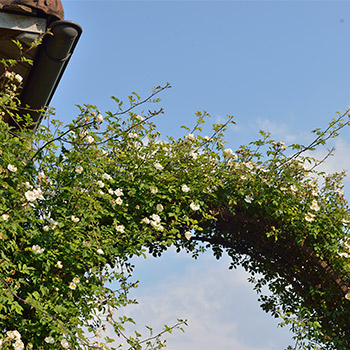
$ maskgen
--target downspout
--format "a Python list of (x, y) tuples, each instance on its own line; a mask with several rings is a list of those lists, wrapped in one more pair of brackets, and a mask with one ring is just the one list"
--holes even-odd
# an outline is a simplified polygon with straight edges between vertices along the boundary
[[(77, 24), (70, 21), (60, 20), (50, 23), (50, 32), (53, 34), (47, 34), (39, 48), (38, 52), (35, 58), (34, 63), (20, 97), (22, 109), (18, 112), (21, 117), (30, 113), (33, 123), (30, 128), (36, 130), (41, 121), (43, 112), (31, 111), (36, 110), (44, 109), (48, 106), (61, 78), (78, 41), (82, 32), (82, 28)], [(10, 126), (18, 127), (18, 125), (12, 120)], [(24, 109), (29, 105), (30, 111)]]

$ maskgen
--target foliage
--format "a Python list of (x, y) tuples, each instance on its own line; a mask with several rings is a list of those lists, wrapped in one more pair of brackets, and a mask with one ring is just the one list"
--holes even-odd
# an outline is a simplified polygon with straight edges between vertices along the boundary
[[(124, 333), (124, 323), (133, 322), (129, 317), (118, 317), (118, 309), (135, 302), (127, 297), (129, 290), (137, 286), (131, 275), (130, 257), (145, 254), (147, 248), (156, 257), (172, 245), (192, 253), (195, 257), (210, 246), (218, 259), (226, 251), (232, 259), (231, 269), (240, 264), (252, 274), (251, 281), (259, 295), (266, 284), (272, 293), (260, 296), (262, 308), (276, 317), (283, 317), (282, 325), (291, 325), (299, 348), (349, 349), (348, 322), (350, 316), (348, 284), (350, 275), (348, 231), (349, 213), (342, 189), (343, 174), (328, 175), (316, 170), (319, 163), (309, 152), (324, 144), (348, 124), (348, 112), (331, 121), (327, 130), (315, 130), (315, 141), (308, 146), (296, 145), (286, 146), (261, 130), (261, 139), (234, 151), (225, 147), (224, 132), (234, 118), (229, 115), (225, 124), (214, 124), (211, 136), (202, 136), (202, 127), (209, 115), (205, 112), (197, 112), (197, 124), (182, 138), (162, 138), (152, 120), (164, 110), (139, 111), (145, 103), (158, 102), (157, 94), (169, 87), (168, 83), (165, 87), (156, 87), (148, 98), (142, 100), (135, 92), (130, 96), (128, 108), (116, 97), (117, 111), (103, 114), (96, 107), (89, 105), (79, 106), (79, 116), (65, 127), (56, 119), (42, 124), (35, 133), (26, 127), (15, 129), (0, 121), (0, 335), (3, 349), (56, 349), (60, 347), (74, 349), (100, 348), (105, 349), (119, 349), (105, 331), (110, 324), (117, 337), (124, 338), (131, 349), (160, 349), (166, 345), (160, 336), (186, 324), (182, 319), (156, 336), (152, 333), (145, 339), (137, 332), (132, 337)], [(0, 106), (4, 112), (18, 108), (18, 100), (11, 98), (12, 107), (3, 99)], [(7, 74), (9, 88), (16, 76)]]

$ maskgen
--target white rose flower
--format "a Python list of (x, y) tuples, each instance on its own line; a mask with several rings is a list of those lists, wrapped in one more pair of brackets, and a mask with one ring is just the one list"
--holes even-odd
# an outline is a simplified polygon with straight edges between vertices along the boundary
[(8, 164), (7, 169), (12, 172), (17, 172), (17, 167), (11, 164)]
[(42, 195), (42, 190), (40, 189), (33, 189), (35, 190), (25, 192), (25, 196), (27, 200), (32, 202), (38, 199), (44, 200), (44, 197)]
[(141, 222), (148, 224), (150, 223), (150, 220), (146, 217), (142, 219)]
[(120, 205), (124, 202), (123, 201), (120, 197), (117, 197), (116, 201), (115, 199), (115, 203), (118, 205)]
[(95, 120), (97, 123), (102, 123), (104, 120), (103, 116), (99, 113), (96, 117)]
[(121, 233), (124, 233), (125, 231), (125, 227), (122, 225), (116, 225), (116, 230)]
[(69, 348), (69, 344), (67, 340), (66, 339), (62, 339), (61, 342), (62, 347), (66, 349), (68, 349)]
[(152, 214), (150, 218), (157, 223), (160, 223), (161, 219), (159, 215), (155, 214)]
[(72, 281), (72, 282), (76, 284), (80, 283), (80, 282), (79, 278), (75, 277), (74, 277)]
[(6, 221), (11, 217), (7, 214), (4, 214), (1, 216), (4, 221)]
[(72, 282), (69, 284), (69, 288), (73, 290), (75, 290), (77, 286), (76, 285), (76, 284)]
[(193, 201), (190, 205), (190, 208), (195, 211), (199, 210), (200, 209), (200, 205), (199, 204), (195, 204)]
[(349, 220), (342, 219), (341, 221), (344, 226), (347, 226), (350, 222)]
[(297, 190), (297, 189), (296, 185), (291, 185), (290, 187), (291, 191), (296, 192)]
[(86, 137), (86, 141), (90, 144), (91, 144), (95, 141), (93, 137), (90, 135)]
[(38, 245), (34, 245), (33, 244), (32, 249), (35, 254), (42, 254), (44, 252), (45, 248), (42, 248)]
[(106, 185), (100, 180), (95, 183), (101, 188), (102, 188)]
[(33, 187), (29, 182), (25, 182), (24, 184), (27, 189), (32, 189)]
[(154, 165), (157, 170), (162, 170), (165, 168), (159, 163), (155, 163)]
[(81, 220), (79, 218), (72, 215), (71, 218), (71, 220), (75, 223), (77, 223)]
[(144, 119), (141, 115), (137, 115), (134, 117), (140, 121), (144, 121)]
[(53, 338), (51, 337), (47, 337), (43, 340), (47, 343), (52, 344), (55, 342)]
[(112, 180), (112, 178), (109, 174), (105, 173), (102, 175), (102, 179), (105, 180), (110, 180), (108, 181)]
[(82, 166), (78, 166), (75, 168), (75, 172), (79, 174), (81, 174), (83, 171), (84, 170)]
[(320, 210), (320, 208), (316, 200), (314, 200), (313, 199), (312, 204), (310, 207), (311, 210), (318, 211)]
[(49, 218), (48, 221), (51, 225), (51, 228), (54, 229), (55, 229), (58, 224), (59, 223), (51, 218)]
[(13, 73), (8, 71), (5, 72), (5, 77), (9, 79), (11, 79), (13, 77)]
[(190, 191), (190, 189), (187, 185), (183, 184), (185, 185), (182, 185), (181, 190), (186, 193)]
[(192, 235), (193, 234), (189, 231), (186, 231), (188, 232), (184, 232), (186, 233), (184, 234), (186, 239), (189, 240), (190, 240), (190, 239)]
[(17, 79), (18, 83), (21, 83), (23, 81), (23, 77), (19, 74), (16, 74), (14, 77), (16, 81)]
[(56, 266), (60, 269), (64, 268), (63, 267), (63, 265), (61, 261), (57, 261)]
[(190, 154), (189, 154), (192, 159), (196, 160), (198, 158), (198, 154), (196, 152), (192, 151), (191, 150)]
[(124, 194), (123, 195), (123, 190), (119, 188), (117, 188), (114, 192), (115, 195), (119, 197), (123, 196)]
[(345, 297), (347, 300), (350, 300), (350, 292), (346, 294)]
[(104, 251), (100, 248), (98, 249), (96, 250), (98, 251), (96, 251), (98, 255), (103, 255), (104, 253)]
[(185, 136), (186, 140), (191, 141), (195, 140), (195, 136), (191, 133), (190, 133)]
[(111, 195), (114, 195), (114, 193), (113, 189), (108, 189), (108, 193)]
[(243, 162), (245, 163), (241, 163), (248, 168), (250, 170), (252, 170), (254, 166), (254, 163), (252, 162)]
[(150, 191), (151, 191), (152, 194), (154, 194), (158, 193), (158, 188), (156, 187), (151, 187)]
[(48, 232), (50, 229), (51, 228), (47, 225), (46, 225), (44, 226), (43, 227), (43, 231)]
[(251, 196), (247, 195), (246, 197), (245, 195), (244, 201), (249, 204), (250, 203), (252, 202), (254, 198)]
[(11, 340), (16, 339), (16, 340), (20, 340), (21, 338), (21, 334), (16, 330), (12, 331), (7, 331), (6, 334), (10, 341)]
[(231, 158), (234, 154), (235, 153), (231, 150), (233, 149), (228, 148), (226, 149), (224, 149), (223, 154), (223, 156), (227, 158)]
[(151, 221), (151, 223), (152, 227), (158, 231), (164, 231), (164, 228), (161, 224), (154, 221)]
[(95, 330), (95, 336), (99, 338), (103, 337), (102, 336), (102, 334), (101, 330), (97, 330), (99, 329)]
[(13, 345), (14, 350), (23, 350), (24, 348), (24, 342), (23, 344), (22, 340), (18, 339)]
[(315, 215), (311, 213), (307, 213), (305, 216), (305, 220), (309, 222), (315, 221), (314, 220)]
[(159, 211), (163, 211), (164, 208), (162, 204), (157, 204), (156, 209)]
[(278, 141), (278, 145), (282, 148), (280, 149), (284, 150), (286, 149), (286, 144), (285, 146), (284, 142), (280, 141), (279, 143)]

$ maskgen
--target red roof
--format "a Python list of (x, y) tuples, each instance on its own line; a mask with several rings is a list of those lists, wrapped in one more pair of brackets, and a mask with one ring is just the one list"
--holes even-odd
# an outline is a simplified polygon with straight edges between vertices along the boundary
[(64, 20), (64, 13), (62, 5), (61, 0), (0, 0), (0, 10), (6, 11), (26, 13), (37, 15), (36, 14), (42, 15), (46, 17), (52, 17), (57, 20)]

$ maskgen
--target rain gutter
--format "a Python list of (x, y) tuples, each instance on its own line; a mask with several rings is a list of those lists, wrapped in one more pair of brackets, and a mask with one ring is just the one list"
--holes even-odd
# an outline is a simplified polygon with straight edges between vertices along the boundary
[[(83, 29), (75, 22), (60, 20), (50, 23), (50, 34), (45, 35), (43, 41), (40, 45), (32, 67), (19, 97), (22, 107), (28, 106), (30, 110), (20, 109), (19, 114), (21, 117), (30, 113), (33, 123), (30, 128), (36, 130), (43, 116), (43, 111), (32, 111), (46, 109), (50, 102), (71, 57), (81, 35)], [(9, 125), (16, 127), (19, 126), (12, 120)]]

